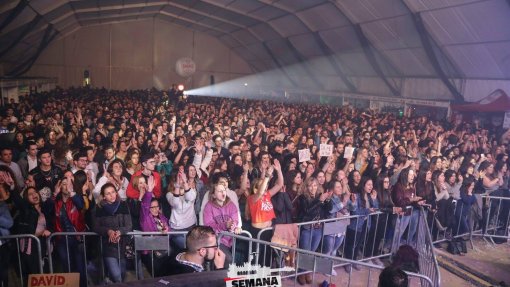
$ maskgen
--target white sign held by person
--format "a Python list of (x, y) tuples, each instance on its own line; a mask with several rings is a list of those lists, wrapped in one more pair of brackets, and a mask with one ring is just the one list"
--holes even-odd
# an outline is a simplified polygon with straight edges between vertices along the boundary
[(503, 128), (505, 129), (509, 129), (510, 127), (510, 112), (505, 112), (503, 124)]
[(351, 147), (345, 147), (344, 154), (344, 158), (352, 158), (355, 148)]
[(327, 157), (332, 155), (333, 151), (333, 145), (325, 144), (320, 144), (320, 156), (323, 157)]
[(298, 150), (299, 160), (299, 162), (303, 162), (308, 161), (311, 159), (311, 154), (309, 149), (301, 149), (303, 150)]

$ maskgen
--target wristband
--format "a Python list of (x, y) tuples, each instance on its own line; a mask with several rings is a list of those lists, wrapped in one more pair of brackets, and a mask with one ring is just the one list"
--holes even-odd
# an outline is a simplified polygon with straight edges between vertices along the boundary
[(189, 189), (185, 189), (184, 192), (186, 193), (190, 191), (191, 189), (190, 187)]

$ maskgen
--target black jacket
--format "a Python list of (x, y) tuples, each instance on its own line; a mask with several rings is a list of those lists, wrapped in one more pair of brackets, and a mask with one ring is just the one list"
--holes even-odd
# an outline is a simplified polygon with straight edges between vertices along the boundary
[[(131, 217), (128, 206), (125, 201), (120, 201), (120, 204), (115, 214), (111, 215), (106, 212), (102, 207), (97, 206), (95, 211), (94, 224), (94, 231), (102, 237), (103, 247), (103, 257), (109, 257), (118, 258), (119, 253), (118, 248), (120, 244), (120, 254), (121, 258), (125, 257), (125, 252), (126, 246), (130, 240), (125, 234), (132, 231), (132, 226)], [(120, 230), (122, 235), (119, 244), (109, 242), (108, 237), (108, 230)]]

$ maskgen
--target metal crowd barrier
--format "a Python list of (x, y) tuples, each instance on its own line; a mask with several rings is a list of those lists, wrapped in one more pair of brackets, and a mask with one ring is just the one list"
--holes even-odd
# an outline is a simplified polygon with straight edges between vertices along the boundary
[(21, 253), (19, 240), (24, 239), (28, 240), (29, 239), (33, 240), (31, 244), (31, 252), (34, 252), (34, 245), (37, 250), (37, 262), (39, 273), (43, 273), (43, 260), (40, 239), (34, 235), (30, 234), (19, 234), (21, 235), (16, 235), (0, 236), (0, 239), (4, 244), (8, 244), (8, 241), (15, 240), (16, 244), (16, 251), (18, 262), (18, 269), (20, 277), (21, 285), (22, 287), (25, 286), (25, 280), (29, 274), (24, 274), (21, 259)]
[[(458, 199), (453, 212), (455, 221), (452, 226), (446, 226), (441, 230), (436, 222), (436, 219), (432, 216), (428, 216), (428, 220), (433, 220), (429, 224), (433, 238), (434, 237), (434, 243), (439, 243), (453, 239), (468, 238), (471, 248), (475, 248), (472, 239), (475, 237), (481, 237), (487, 241), (494, 243), (494, 239), (501, 239), (506, 240), (510, 239), (510, 197), (494, 196), (486, 194), (476, 194), (476, 203), (469, 207), (469, 211), (465, 211), (465, 205), (460, 203)], [(461, 229), (468, 229), (464, 231)]]
[[(296, 223), (299, 229), (297, 246), (299, 246), (299, 238), (303, 229), (310, 230), (311, 233), (313, 228), (307, 229), (306, 228), (316, 225), (320, 225), (321, 233), (320, 248), (320, 252), (323, 252), (324, 237), (338, 233), (338, 225), (343, 224), (347, 226), (353, 221), (357, 221), (356, 224), (364, 219), (365, 223), (369, 220), (371, 221), (371, 228), (369, 229), (367, 224), (363, 225), (362, 237), (364, 237), (363, 242), (369, 242), (369, 244), (364, 244), (360, 254), (361, 256), (360, 261), (368, 261), (373, 259), (391, 256), (388, 239), (392, 240), (386, 236), (387, 230), (393, 223), (396, 217), (392, 216), (392, 214), (380, 212), (374, 212), (367, 216), (361, 215), (354, 215), (337, 218), (326, 219), (299, 223)], [(269, 233), (274, 231), (274, 227), (268, 227), (258, 231), (257, 238), (259, 241)], [(370, 234), (379, 235), (380, 239), (376, 247), (376, 239), (368, 238)], [(346, 253), (345, 250), (345, 244), (342, 244), (343, 248), (341, 248), (339, 256), (344, 257)], [(257, 255), (261, 253), (260, 247), (256, 244), (256, 251)], [(343, 242), (345, 243), (346, 234), (344, 234)], [(366, 254), (366, 249), (370, 247), (368, 254)]]
[[(429, 278), (435, 284), (432, 286), (440, 286), (440, 280), (439, 266), (434, 253), (433, 244), (429, 229), (427, 223), (426, 214), (423, 208), (409, 210), (415, 217), (415, 221), (401, 215), (379, 212), (375, 212), (368, 215), (357, 215), (299, 223), (295, 224), (298, 226), (298, 238), (297, 247), (304, 228), (311, 226), (320, 226), (321, 234), (319, 253), (323, 253), (323, 245), (325, 236), (331, 235), (339, 233), (338, 225), (342, 225), (347, 226), (354, 221), (356, 226), (363, 221), (362, 231), (354, 233), (354, 244), (350, 252), (352, 259), (346, 258), (347, 227), (344, 236), (343, 243), (334, 257), (357, 262), (366, 262), (370, 260), (381, 258), (390, 257), (396, 253), (399, 247), (403, 244), (411, 245), (419, 253), (419, 273)], [(261, 246), (257, 242), (255, 262), (273, 262), (273, 256), (275, 252), (266, 244)], [(268, 238), (266, 233), (274, 231), (274, 227), (261, 229), (257, 235), (257, 241), (264, 242), (262, 238)], [(359, 253), (359, 259), (354, 245), (360, 244)], [(417, 230), (412, 239), (410, 237), (410, 230)], [(304, 232), (312, 232), (312, 228), (304, 230)], [(370, 221), (370, 228), (366, 223)], [(362, 239), (357, 237), (362, 235)], [(313, 253), (317, 250), (311, 250)], [(263, 256), (260, 260), (259, 256)]]
[[(295, 253), (295, 258), (292, 266), (286, 266), (271, 264), (264, 267), (269, 267), (272, 274), (276, 273), (282, 277), (284, 287), (292, 284), (296, 286), (298, 275), (312, 274), (312, 282), (311, 286), (317, 286), (316, 284), (326, 281), (337, 284), (335, 286), (349, 286), (353, 285), (360, 286), (378, 286), (378, 278), (379, 272), (385, 267), (379, 265), (328, 255), (317, 252), (311, 251), (251, 238), (228, 234), (228, 235), (246, 242), (250, 245), (257, 245), (266, 250), (284, 250)], [(435, 287), (440, 285), (433, 281), (428, 277), (424, 275), (410, 272), (406, 272), (410, 280), (410, 286), (414, 286)], [(350, 266), (355, 264), (360, 271), (355, 271), (351, 268), (347, 273), (348, 276), (340, 275), (337, 276), (335, 268), (341, 266)], [(254, 256), (250, 262), (255, 265), (260, 263)], [(220, 233), (220, 238), (226, 234)], [(291, 267), (295, 270), (292, 271), (287, 267)], [(240, 261), (235, 263), (240, 266)]]
[[(177, 235), (186, 235), (188, 231), (173, 231), (165, 233), (159, 232), (140, 232), (137, 231), (128, 233), (122, 236), (132, 237), (134, 250), (134, 260), (135, 272), (137, 279), (141, 279), (143, 272), (139, 252), (150, 252), (151, 266), (151, 274), (154, 278), (155, 267), (154, 269), (154, 262), (155, 252), (162, 251), (166, 251), (170, 254), (170, 237)], [(79, 240), (80, 244), (83, 244), (83, 250), (84, 266), (88, 265), (87, 254), (87, 249), (88, 243), (92, 244), (91, 237), (96, 237), (99, 241), (99, 258), (93, 258), (98, 260), (101, 267), (101, 281), (106, 278), (105, 266), (101, 256), (103, 248), (102, 241), (97, 233), (91, 232), (60, 232), (51, 234), (47, 239), (46, 243), (48, 247), (55, 245), (55, 239), (58, 238), (65, 241), (66, 250), (68, 250), (67, 255), (67, 266), (71, 266), (70, 257), (69, 252), (82, 252), (78, 250), (72, 250), (69, 245), (70, 237), (74, 237)], [(52, 256), (49, 256), (49, 273), (54, 273), (54, 264)], [(251, 234), (247, 231), (242, 230), (241, 234), (247, 237), (251, 238)], [(237, 238), (233, 238), (233, 244), (232, 249), (236, 251)], [(88, 269), (86, 266), (84, 276), (89, 279)], [(121, 248), (117, 248), (119, 253), (117, 258), (122, 258), (120, 252), (124, 252)], [(68, 269), (61, 272), (68, 273), (73, 271)], [(248, 254), (251, 254), (251, 247), (249, 245)], [(40, 270), (42, 271), (42, 266)]]

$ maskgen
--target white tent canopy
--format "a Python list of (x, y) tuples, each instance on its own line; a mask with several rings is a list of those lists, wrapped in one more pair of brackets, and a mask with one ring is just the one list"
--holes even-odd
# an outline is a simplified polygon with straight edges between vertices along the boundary
[(505, 0), (256, 0), (181, 0), (159, 1), (119, 0), (84, 1), (62, 0), (33, 0), (29, 2), (4, 1), (0, 6), (0, 62), (10, 63), (11, 70), (4, 69), (4, 74), (13, 74), (24, 70), (16, 66), (41, 53), (50, 41), (72, 34), (86, 26), (150, 19), (161, 20), (214, 36), (246, 62), (254, 74), (277, 69), (285, 80), (284, 85), (296, 89), (301, 88), (399, 97), (453, 100), (476, 100), (499, 88), (510, 92), (510, 2)]

